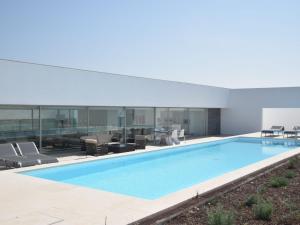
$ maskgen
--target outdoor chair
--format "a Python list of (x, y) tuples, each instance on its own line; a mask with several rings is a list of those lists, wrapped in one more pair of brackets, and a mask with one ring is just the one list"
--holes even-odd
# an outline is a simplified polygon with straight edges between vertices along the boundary
[(183, 139), (185, 142), (185, 130), (183, 129), (181, 129), (179, 133), (179, 134), (178, 138), (181, 139)]
[(146, 140), (145, 135), (135, 135), (135, 141), (136, 149), (145, 149), (146, 147)]
[(176, 144), (180, 144), (180, 141), (178, 139), (178, 132), (175, 128), (175, 130), (173, 130), (171, 136), (172, 142)]
[(101, 155), (109, 153), (108, 152), (108, 147), (109, 143), (120, 144), (119, 142), (112, 142), (113, 136), (113, 134), (97, 134), (99, 135), (87, 136), (81, 137), (84, 143), (82, 149), (83, 150), (85, 150), (87, 155), (97, 155), (101, 154)]
[(284, 126), (273, 126), (268, 130), (262, 130), (261, 133), (261, 137), (264, 134), (266, 137), (269, 133), (269, 135), (277, 135), (275, 134), (280, 135), (280, 134), (284, 135)]
[(19, 168), (20, 167), (31, 166), (36, 165), (41, 163), (39, 160), (35, 159), (31, 159), (24, 157), (18, 155), (15, 149), (12, 144), (8, 143), (6, 144), (0, 144), (0, 161), (2, 161), (4, 163), (5, 167), (15, 167)]
[(57, 158), (51, 156), (43, 155), (45, 154), (40, 154), (34, 142), (19, 142), (21, 143), (16, 143), (18, 150), (22, 156), (26, 157), (28, 159), (33, 160), (37, 160), (41, 162), (41, 164), (54, 163), (58, 162)]
[(296, 138), (297, 138), (299, 133), (300, 133), (300, 126), (295, 126), (294, 125), (293, 130), (284, 131), (284, 136), (286, 135), (287, 138), (291, 136), (295, 137)]

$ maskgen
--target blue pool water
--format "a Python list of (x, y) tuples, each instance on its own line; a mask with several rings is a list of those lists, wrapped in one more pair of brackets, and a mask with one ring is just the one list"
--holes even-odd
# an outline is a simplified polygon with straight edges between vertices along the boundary
[(60, 182), (113, 192), (128, 195), (146, 199), (155, 199), (202, 182), (215, 177), (284, 152), (295, 148), (299, 143), (292, 141), (288, 141), (253, 138), (234, 138), (225, 140), (179, 147), (157, 151), (94, 161), (54, 167), (45, 169), (33, 170), (21, 173), (28, 175)]

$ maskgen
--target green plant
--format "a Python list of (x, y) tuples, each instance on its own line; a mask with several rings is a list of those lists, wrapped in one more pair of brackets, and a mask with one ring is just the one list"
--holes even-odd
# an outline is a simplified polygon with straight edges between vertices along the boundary
[(273, 211), (273, 207), (271, 203), (266, 201), (260, 200), (254, 207), (253, 209), (254, 213), (256, 219), (263, 220), (270, 220)]
[(285, 175), (286, 178), (291, 179), (295, 177), (296, 175), (297, 174), (293, 171), (287, 171), (287, 173)]
[(287, 186), (288, 184), (288, 180), (284, 177), (273, 177), (272, 179), (271, 177), (270, 183), (271, 187), (277, 188)]
[(258, 186), (257, 191), (258, 194), (262, 194), (266, 192), (267, 191), (267, 187), (263, 184), (263, 185)]
[(259, 200), (259, 196), (254, 194), (252, 195), (250, 195), (246, 200), (244, 204), (246, 205), (244, 206), (252, 207), (252, 205), (257, 204), (258, 200)]
[(209, 205), (213, 205), (213, 206), (217, 205), (218, 201), (216, 197), (212, 197), (208, 199), (207, 204)]
[(233, 225), (234, 223), (234, 215), (232, 212), (223, 210), (221, 207), (217, 207), (217, 209), (212, 212), (209, 212), (208, 215), (208, 224), (211, 225)]
[(297, 164), (298, 164), (299, 160), (298, 157), (294, 157), (290, 159), (289, 158), (288, 165), (288, 169), (295, 169)]

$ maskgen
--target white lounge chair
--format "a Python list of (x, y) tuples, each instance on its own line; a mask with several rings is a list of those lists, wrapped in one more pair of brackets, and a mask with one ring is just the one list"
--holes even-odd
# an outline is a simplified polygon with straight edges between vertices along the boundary
[(173, 130), (171, 136), (173, 143), (178, 144), (180, 144), (180, 141), (178, 139), (178, 130), (174, 129), (176, 130)]
[(185, 133), (184, 129), (181, 129), (179, 133), (178, 139), (179, 138), (180, 140), (182, 137), (185, 142)]

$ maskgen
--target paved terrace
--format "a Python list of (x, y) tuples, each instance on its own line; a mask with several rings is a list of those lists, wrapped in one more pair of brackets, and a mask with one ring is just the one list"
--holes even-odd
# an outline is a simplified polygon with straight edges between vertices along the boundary
[[(195, 196), (197, 192), (200, 194), (245, 175), (279, 161), (284, 158), (300, 153), (300, 147), (295, 150), (281, 154), (254, 164), (194, 186), (166, 196), (156, 200), (146, 200), (109, 192), (97, 190), (46, 180), (25, 176), (15, 173), (25, 169), (16, 169), (0, 171), (0, 180), (1, 184), (0, 199), (0, 225), (48, 225), (52, 224), (63, 225), (99, 225), (103, 224), (112, 225), (120, 225), (129, 223), (164, 209), (189, 198)], [(108, 155), (99, 157), (85, 156), (74, 156), (62, 157), (57, 165), (62, 165), (81, 161), (88, 161), (103, 158), (115, 157), (112, 155)], [(220, 139), (223, 137), (210, 137), (194, 140), (189, 140), (180, 145), (206, 142)], [(154, 151), (165, 147), (154, 147), (150, 146), (145, 150), (140, 150), (139, 152)], [(47, 165), (35, 166), (28, 169), (34, 169), (52, 166), (54, 165)], [(256, 137), (261, 135), (257, 134), (242, 135), (247, 136)], [(137, 152), (130, 152), (121, 154), (125, 155), (133, 154)]]

